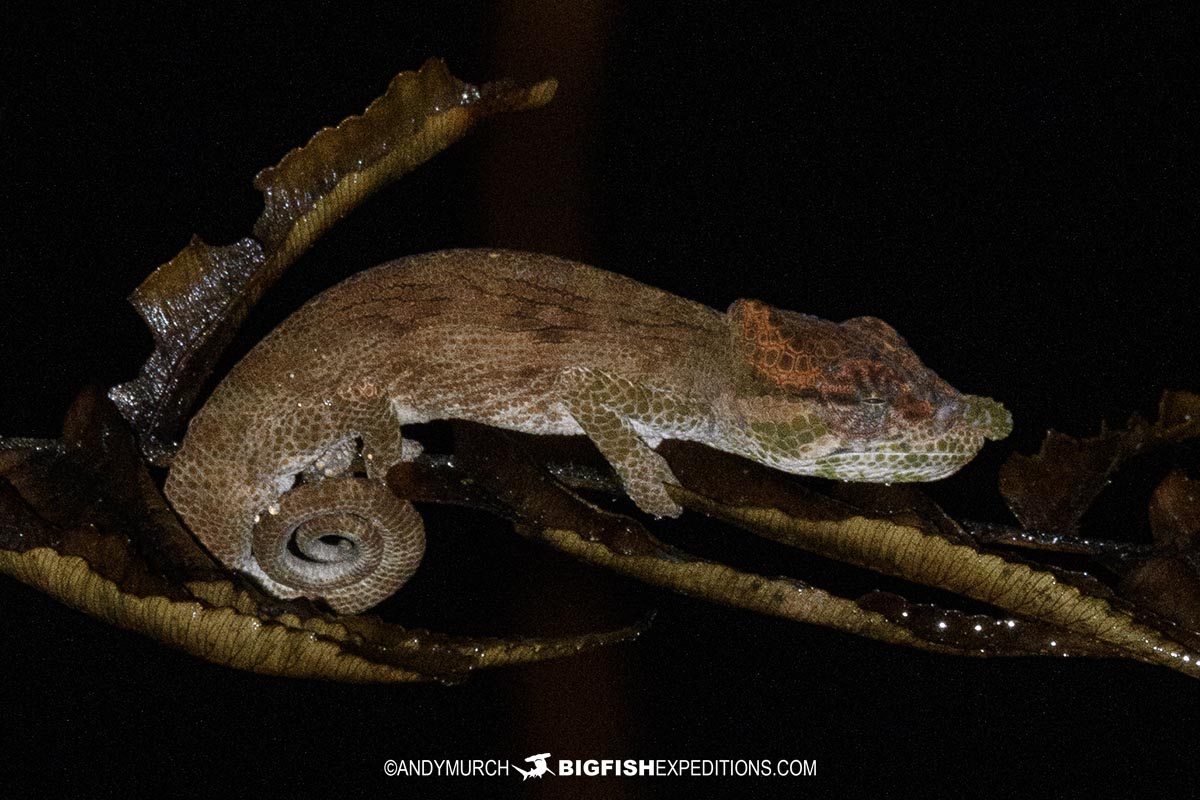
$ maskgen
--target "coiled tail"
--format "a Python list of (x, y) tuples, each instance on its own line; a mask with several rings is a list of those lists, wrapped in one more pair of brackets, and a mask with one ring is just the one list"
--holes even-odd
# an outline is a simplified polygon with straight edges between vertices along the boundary
[(252, 556), (266, 576), (297, 596), (323, 600), (338, 613), (354, 614), (376, 605), (399, 589), (415, 572), (424, 553), (425, 539), (422, 519), (410, 503), (395, 496), (381, 482), (367, 478), (346, 476), (299, 484), (282, 495), (270, 513), (261, 514), (252, 531)]

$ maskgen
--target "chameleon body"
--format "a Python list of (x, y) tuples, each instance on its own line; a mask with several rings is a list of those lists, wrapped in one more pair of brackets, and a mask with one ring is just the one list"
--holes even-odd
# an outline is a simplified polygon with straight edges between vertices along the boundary
[[(381, 481), (389, 466), (420, 454), (420, 445), (401, 436), (402, 426), (439, 419), (463, 419), (534, 434), (585, 434), (595, 443), (640, 509), (655, 516), (677, 516), (681, 510), (664, 488), (676, 479), (653, 447), (666, 438), (690, 439), (792, 473), (874, 482), (931, 480), (949, 475), (971, 459), (987, 438), (1003, 438), (1012, 426), (1007, 410), (988, 398), (960, 394), (927, 368), (888, 324), (868, 316), (835, 323), (739, 299), (724, 313), (605, 271), (545, 255), (460, 249), (406, 258), (360, 273), (310, 301), (263, 340), (233, 369), (194, 418), (171, 468), (165, 491), (178, 513), (216, 558), (251, 577), (275, 596), (319, 598), (341, 613), (359, 612), (385, 599), (412, 575), (424, 550), (424, 530), (413, 506), (389, 493)], [(366, 477), (354, 475), (352, 464), (366, 464)]]

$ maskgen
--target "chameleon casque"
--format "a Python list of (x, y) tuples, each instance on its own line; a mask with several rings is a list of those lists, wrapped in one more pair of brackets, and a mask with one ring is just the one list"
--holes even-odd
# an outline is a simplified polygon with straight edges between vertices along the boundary
[[(961, 394), (928, 369), (888, 324), (867, 316), (836, 323), (739, 299), (724, 313), (609, 272), (549, 256), (503, 251), (455, 250), (404, 258), (360, 273), (311, 300), (264, 339), (232, 370), (193, 419), (167, 479), (166, 493), (179, 514), (213, 555), (279, 597), (321, 599), (341, 614), (364, 611), (392, 594), (415, 572), (424, 551), (423, 525), (412, 505), (388, 491), (382, 479), (392, 464), (417, 457), (421, 445), (401, 437), (402, 426), (434, 420), (463, 419), (534, 434), (585, 434), (595, 443), (641, 511), (661, 517), (681, 514), (664, 485), (677, 482), (665, 460), (652, 449), (665, 438), (692, 440), (787, 472), (853, 481), (893, 482), (934, 480), (951, 474), (974, 457), (986, 439), (1002, 439), (1012, 427), (1008, 412), (992, 399)], [(351, 467), (360, 455), (368, 475), (356, 477)]]

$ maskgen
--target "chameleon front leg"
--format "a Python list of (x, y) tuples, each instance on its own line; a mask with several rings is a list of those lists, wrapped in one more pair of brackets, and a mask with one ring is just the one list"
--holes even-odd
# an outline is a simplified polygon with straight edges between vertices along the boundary
[[(585, 367), (570, 367), (561, 372), (559, 385), (564, 403), (572, 416), (618, 474), (628, 495), (642, 511), (660, 517), (678, 517), (683, 510), (670, 496), (664, 486), (678, 483), (665, 459), (651, 448), (668, 434), (677, 433), (702, 418), (689, 402), (607, 372)], [(654, 441), (648, 441), (646, 435), (638, 432), (638, 427), (655, 433)]]

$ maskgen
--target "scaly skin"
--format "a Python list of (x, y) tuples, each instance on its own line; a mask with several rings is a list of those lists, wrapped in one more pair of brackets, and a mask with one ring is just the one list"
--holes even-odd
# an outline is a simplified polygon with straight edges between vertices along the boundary
[[(587, 434), (613, 467), (639, 509), (656, 516), (677, 516), (681, 510), (664, 489), (675, 477), (653, 448), (665, 438), (694, 440), (792, 473), (875, 482), (930, 480), (949, 475), (971, 459), (987, 438), (1003, 438), (1011, 426), (1009, 414), (994, 400), (960, 394), (924, 366), (894, 330), (878, 319), (858, 318), (837, 324), (739, 299), (725, 314), (608, 272), (548, 256), (464, 249), (410, 257), (363, 272), (310, 301), (263, 340), (231, 372), (193, 419), (167, 479), (166, 494), (195, 534), (220, 561), (251, 576), (275, 596), (320, 598), (340, 613), (357, 613), (385, 599), (409, 578), (423, 555), (423, 527), (411, 505), (390, 495), (381, 481), (389, 466), (420, 453), (419, 444), (401, 438), (401, 426), (438, 419), (463, 419), (534, 434)], [(348, 474), (360, 447), (369, 474), (363, 479)]]

